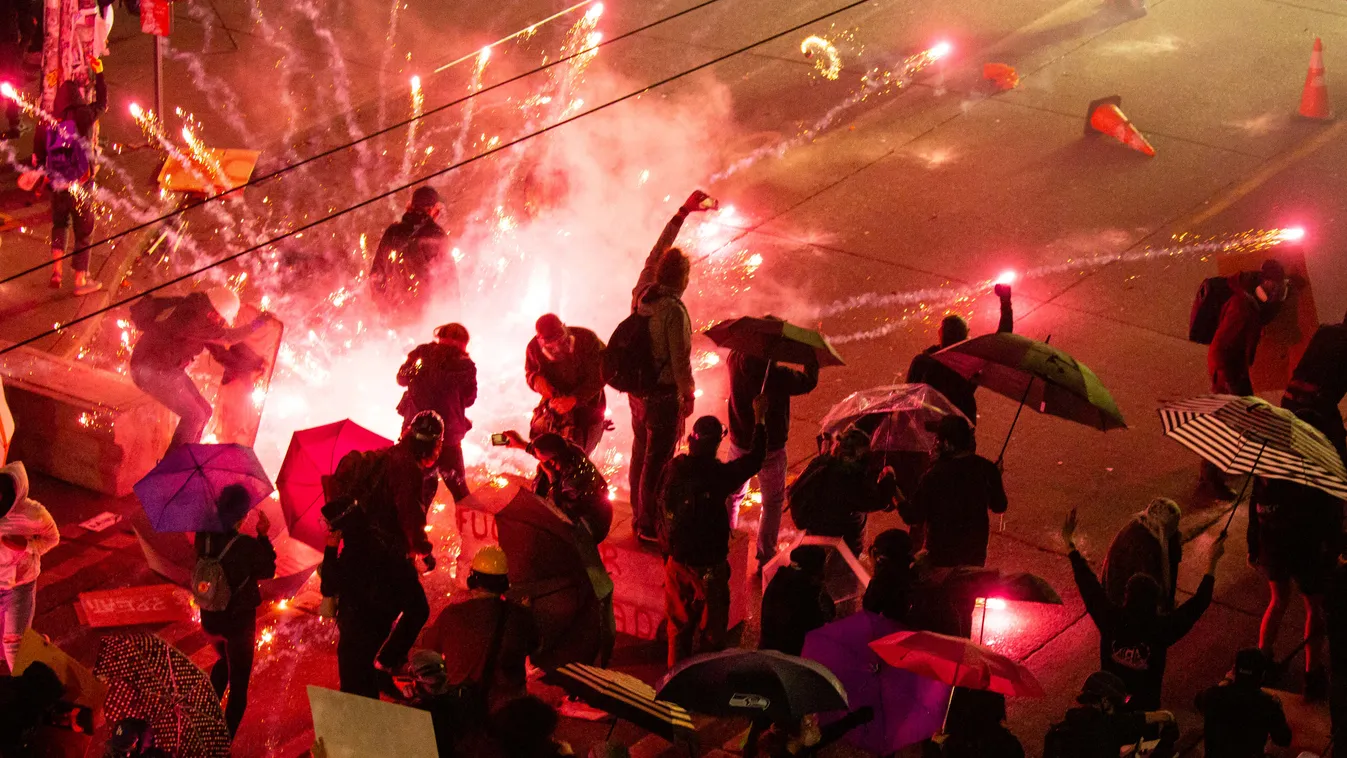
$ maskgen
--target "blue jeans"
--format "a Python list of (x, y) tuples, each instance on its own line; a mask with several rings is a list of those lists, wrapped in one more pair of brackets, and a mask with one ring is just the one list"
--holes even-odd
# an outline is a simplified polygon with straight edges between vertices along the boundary
[[(762, 515), (758, 533), (757, 550), (757, 559), (760, 567), (776, 556), (779, 531), (786, 493), (787, 456), (785, 448), (768, 452), (757, 478), (762, 496)], [(737, 524), (738, 507), (747, 490), (747, 485), (732, 501), (732, 523)], [(746, 455), (749, 451), (738, 447), (732, 441), (728, 447), (731, 460)]]
[(183, 444), (200, 442), (203, 432), (213, 413), (212, 406), (201, 394), (184, 369), (163, 369), (151, 366), (133, 364), (131, 368), (131, 376), (135, 385), (179, 417), (179, 421), (170, 444), (171, 449)]
[(3, 646), (5, 659), (12, 672), (24, 633), (30, 628), (34, 617), (35, 590), (36, 581), (6, 589), (0, 589), (0, 617), (3, 621)]

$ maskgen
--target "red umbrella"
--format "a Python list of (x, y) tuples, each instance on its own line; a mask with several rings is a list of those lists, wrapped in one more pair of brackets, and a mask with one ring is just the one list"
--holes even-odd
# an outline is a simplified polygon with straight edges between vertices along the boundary
[(872, 650), (889, 665), (952, 685), (970, 689), (991, 691), (1010, 696), (1041, 697), (1046, 693), (1028, 668), (1022, 664), (962, 637), (948, 636), (926, 631), (902, 631), (869, 643)]
[(346, 420), (319, 427), (294, 432), (277, 479), (280, 502), (287, 526), (292, 537), (320, 551), (324, 549), (327, 530), (320, 514), (325, 501), (322, 485), (322, 478), (333, 474), (340, 460), (349, 452), (374, 450), (390, 446), (392, 442), (350, 421)]

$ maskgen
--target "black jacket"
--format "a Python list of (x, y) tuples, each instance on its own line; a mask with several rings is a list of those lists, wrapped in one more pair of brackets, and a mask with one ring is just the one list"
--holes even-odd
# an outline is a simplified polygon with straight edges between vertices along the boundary
[(1320, 325), (1292, 373), (1292, 385), (1313, 388), (1323, 403), (1338, 406), (1347, 394), (1347, 324)]
[(1145, 711), (1158, 710), (1161, 706), (1161, 692), (1168, 648), (1188, 633), (1211, 603), (1215, 577), (1206, 574), (1194, 595), (1169, 614), (1135, 615), (1112, 603), (1091, 568), (1077, 550), (1069, 554), (1075, 580), (1087, 610), (1100, 634), (1100, 669), (1116, 674), (1123, 680), (1131, 697), (1129, 706)]
[(376, 292), (387, 299), (399, 302), (413, 301), (426, 293), (426, 281), (431, 274), (439, 275), (436, 285), (436, 294), (451, 302), (458, 301), (459, 289), (456, 271), (451, 264), (449, 239), (445, 231), (425, 212), (408, 210), (398, 223), (389, 226), (380, 240), (370, 271), (370, 281)]
[(833, 599), (822, 585), (811, 582), (803, 570), (794, 566), (785, 566), (775, 574), (763, 594), (761, 614), (761, 634), (758, 649), (774, 650), (791, 655), (800, 655), (808, 632), (821, 627), (837, 617)]
[[(218, 557), (231, 591), (230, 602), (223, 611), (201, 611), (202, 619), (209, 621), (211, 616), (222, 619), (250, 613), (261, 604), (261, 597), (257, 581), (274, 578), (276, 570), (276, 552), (268, 537), (254, 537), (232, 531), (224, 533), (196, 533), (195, 544), (197, 555)], [(235, 536), (239, 537), (228, 550), (220, 557), (226, 546)]]
[(185, 370), (202, 351), (212, 346), (222, 346), (238, 342), (249, 336), (265, 323), (265, 317), (260, 316), (249, 323), (235, 328), (227, 327), (205, 293), (197, 292), (184, 297), (164, 298), (150, 298), (132, 308), (133, 319), (139, 313), (149, 321), (137, 321), (136, 326), (142, 333), (133, 350), (130, 362), (133, 368), (138, 366), (156, 370)]
[(1117, 758), (1122, 747), (1136, 744), (1147, 734), (1144, 712), (1128, 710), (1108, 714), (1095, 707), (1076, 707), (1066, 712), (1064, 721), (1053, 725), (1045, 739), (1044, 758)]
[(728, 499), (759, 471), (765, 458), (767, 442), (765, 428), (759, 425), (754, 433), (752, 448), (748, 454), (729, 462), (722, 462), (716, 458), (686, 454), (676, 457), (667, 468), (660, 500), (664, 538), (668, 555), (686, 566), (707, 567), (719, 564), (728, 558), (731, 530)]
[(1250, 558), (1268, 569), (1293, 571), (1298, 577), (1309, 575), (1326, 576), (1334, 564), (1342, 543), (1342, 502), (1319, 489), (1280, 479), (1260, 479), (1255, 480), (1252, 499), (1254, 516), (1249, 518), (1246, 535)]
[[(738, 351), (732, 351), (729, 357), (731, 388), (729, 400), (729, 417), (730, 439), (738, 448), (745, 449), (751, 447), (755, 420), (753, 401), (764, 389), (764, 376), (768, 362), (760, 358), (746, 355)], [(766, 383), (766, 395), (768, 399), (765, 422), (770, 443), (768, 451), (774, 452), (786, 448), (790, 423), (791, 397), (809, 393), (816, 388), (818, 380), (818, 365), (810, 366), (803, 371), (774, 363)]]
[[(922, 383), (932, 387), (938, 391), (966, 416), (973, 425), (977, 424), (977, 408), (975, 397), (976, 384), (934, 358), (933, 354), (944, 348), (940, 344), (930, 346), (912, 359), (906, 378), (906, 383)], [(1002, 300), (997, 333), (1005, 332), (1013, 332), (1013, 313), (1009, 300)]]
[(900, 514), (908, 525), (926, 524), (926, 546), (930, 566), (949, 567), (964, 565), (983, 566), (986, 562), (986, 553), (990, 530), (989, 513), (1004, 513), (1007, 508), (1007, 499), (1000, 471), (992, 461), (975, 454), (940, 457), (922, 477), (913, 498), (900, 506)]
[(813, 460), (787, 490), (793, 519), (798, 527), (813, 535), (845, 538), (850, 542), (858, 541), (863, 533), (868, 513), (887, 509), (895, 503), (898, 495), (896, 482), (891, 476), (879, 480), (866, 465), (847, 462), (833, 455), (820, 455)]
[(399, 413), (406, 419), (410, 419), (420, 412), (428, 410), (438, 413), (444, 421), (445, 440), (461, 440), (473, 426), (466, 416), (466, 410), (476, 402), (478, 390), (476, 365), (466, 353), (454, 346), (434, 342), (420, 345), (412, 350), (398, 372), (397, 379), (399, 385), (407, 388), (398, 406)]
[(1284, 747), (1290, 745), (1292, 733), (1279, 700), (1255, 686), (1234, 683), (1210, 687), (1198, 696), (1197, 703), (1205, 718), (1205, 755), (1224, 758), (1263, 758), (1269, 737), (1276, 745)]

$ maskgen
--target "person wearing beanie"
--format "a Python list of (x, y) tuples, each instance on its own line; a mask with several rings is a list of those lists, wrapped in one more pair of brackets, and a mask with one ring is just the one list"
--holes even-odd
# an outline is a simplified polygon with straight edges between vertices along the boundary
[(3, 653), (9, 668), (13, 670), (24, 634), (32, 625), (35, 610), (37, 579), (41, 571), (41, 557), (59, 544), (60, 536), (56, 523), (45, 507), (29, 496), (29, 482), (24, 463), (13, 461), (0, 468), (0, 626), (3, 630)]
[(778, 570), (767, 585), (762, 597), (759, 649), (774, 650), (791, 655), (800, 655), (808, 632), (821, 627), (836, 617), (835, 602), (824, 585), (827, 552), (822, 546), (806, 545), (794, 549), (790, 555), (791, 563)]
[(761, 469), (768, 443), (765, 420), (768, 399), (761, 396), (754, 402), (756, 423), (752, 446), (747, 454), (725, 463), (716, 457), (726, 429), (713, 415), (698, 418), (688, 439), (688, 453), (675, 458), (669, 465), (659, 503), (662, 516), (662, 541), (666, 555), (665, 600), (668, 634), (668, 667), (697, 653), (723, 650), (728, 629), (730, 590), (729, 546), (731, 537), (730, 497)]
[(324, 597), (337, 597), (338, 665), (341, 691), (371, 697), (394, 691), (392, 674), (404, 667), (411, 647), (429, 617), (429, 606), (414, 559), (420, 555), (427, 573), (435, 568), (434, 549), (425, 532), (427, 510), (423, 504), (424, 483), (439, 459), (444, 424), (433, 410), (417, 413), (396, 445), (374, 451), (353, 451), (342, 458), (333, 474), (323, 480), (325, 498), (324, 515), (329, 521), (330, 538), (324, 555), (322, 585)]
[[(932, 387), (941, 393), (973, 423), (977, 422), (978, 412), (975, 398), (976, 382), (966, 378), (933, 357), (934, 353), (969, 338), (969, 326), (964, 317), (952, 313), (943, 318), (939, 327), (939, 343), (929, 347), (912, 359), (906, 378), (906, 383), (922, 383)], [(1000, 316), (997, 333), (1013, 333), (1013, 314), (1011, 285), (998, 283), (993, 289), (1000, 302)]]
[(549, 313), (539, 318), (535, 324), (536, 336), (527, 344), (525, 358), (525, 376), (529, 387), (541, 396), (530, 423), (530, 438), (549, 432), (557, 434), (581, 448), (587, 456), (593, 454), (605, 429), (606, 396), (602, 368), (603, 341), (592, 330), (564, 324), (557, 315)]
[(409, 354), (397, 374), (397, 384), (406, 388), (397, 409), (404, 420), (404, 429), (419, 412), (433, 411), (442, 419), (444, 427), (441, 452), (427, 480), (426, 507), (434, 495), (436, 473), (442, 479), (457, 503), (469, 496), (462, 446), (462, 441), (473, 426), (465, 411), (476, 402), (478, 390), (476, 365), (468, 354), (469, 332), (461, 324), (451, 323), (438, 327), (434, 332), (435, 341), (417, 346)]
[(1239, 651), (1236, 656), (1233, 677), (1209, 688), (1197, 696), (1196, 705), (1204, 717), (1205, 755), (1235, 758), (1263, 758), (1269, 739), (1277, 746), (1288, 747), (1293, 735), (1280, 701), (1262, 690), (1269, 662), (1264, 653), (1255, 647)]
[(899, 510), (903, 520), (915, 531), (921, 529), (930, 565), (934, 567), (985, 566), (990, 530), (990, 514), (1004, 514), (1007, 508), (1007, 499), (1000, 471), (993, 462), (977, 454), (974, 431), (966, 418), (950, 414), (941, 419), (937, 432), (937, 456), (931, 467), (921, 478), (914, 494)]
[(223, 487), (216, 505), (222, 524), (229, 526), (225, 532), (198, 532), (195, 537), (195, 546), (198, 557), (219, 560), (230, 593), (228, 605), (220, 610), (200, 610), (201, 625), (213, 647), (218, 659), (210, 671), (210, 681), (217, 695), (223, 700), (228, 689), (228, 701), (224, 710), (226, 725), (231, 735), (236, 734), (246, 708), (255, 650), (257, 608), (262, 603), (258, 582), (275, 577), (277, 555), (269, 538), (270, 522), (264, 511), (259, 511), (255, 538), (239, 532), (250, 505), (248, 491), (238, 484)]
[(451, 686), (468, 685), (476, 687), (482, 702), (468, 704), (470, 709), (479, 709), (481, 716), (505, 703), (526, 693), (525, 660), (537, 648), (538, 638), (529, 608), (509, 597), (508, 561), (504, 552), (499, 546), (489, 545), (480, 549), (472, 560), (465, 593), (456, 593), (451, 601), (427, 628), (422, 638), (422, 646), (443, 656), (445, 681)]
[(666, 467), (673, 458), (695, 403), (695, 390), (691, 362), (691, 322), (682, 297), (688, 286), (691, 262), (684, 253), (673, 245), (688, 215), (714, 207), (714, 200), (699, 190), (692, 193), (669, 222), (647, 258), (633, 293), (632, 312), (647, 318), (653, 362), (660, 370), (656, 388), (642, 394), (628, 396), (632, 414), (633, 442), (629, 468), (630, 495), (635, 536), (644, 543), (658, 543), (657, 524), (660, 517), (658, 499)]
[[(130, 317), (140, 336), (134, 346), (130, 360), (130, 375), (134, 384), (180, 418), (168, 449), (199, 441), (213, 413), (212, 405), (203, 397), (186, 370), (201, 352), (208, 351), (216, 361), (231, 363), (242, 358), (239, 343), (275, 318), (265, 311), (244, 325), (233, 326), (241, 307), (238, 295), (228, 287), (216, 286), (181, 297), (142, 297), (130, 307)], [(246, 372), (233, 376), (227, 370), (225, 379), (240, 380)]]
[[(1231, 296), (1222, 305), (1214, 336), (1208, 348), (1208, 366), (1212, 393), (1241, 396), (1254, 395), (1250, 372), (1264, 326), (1273, 321), (1288, 293), (1289, 285), (1283, 265), (1273, 258), (1264, 262), (1259, 272), (1240, 272), (1228, 278)], [(1220, 499), (1234, 499), (1234, 493), (1228, 486), (1220, 469), (1210, 462), (1202, 461), (1200, 484)]]
[(443, 204), (437, 191), (428, 185), (416, 188), (401, 220), (386, 229), (376, 250), (369, 274), (370, 289), (380, 313), (388, 322), (387, 326), (400, 326), (416, 322), (433, 296), (435, 302), (458, 304), (460, 296), (458, 276), (447, 233), (437, 222), (443, 211)]

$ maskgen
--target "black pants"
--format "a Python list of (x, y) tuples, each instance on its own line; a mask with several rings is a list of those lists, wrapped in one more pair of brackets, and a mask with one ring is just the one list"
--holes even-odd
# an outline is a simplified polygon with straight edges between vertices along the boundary
[(367, 587), (354, 592), (352, 588), (343, 588), (338, 607), (338, 665), (341, 691), (376, 698), (380, 690), (380, 676), (375, 667), (376, 660), (386, 668), (395, 668), (405, 663), (411, 648), (429, 617), (429, 606), (413, 561), (408, 560), (403, 564), (389, 568), (376, 577), (367, 577), (360, 583)]
[(79, 203), (69, 190), (53, 191), (51, 198), (52, 226), (53, 225), (51, 246), (53, 250), (65, 251), (67, 232), (73, 220), (75, 252), (71, 261), (72, 268), (77, 271), (88, 272), (90, 265), (90, 254), (88, 247), (94, 228), (94, 217), (93, 210), (89, 203)]
[(634, 529), (647, 535), (655, 535), (658, 516), (658, 500), (664, 471), (674, 455), (684, 428), (679, 399), (675, 391), (644, 397), (631, 396), (629, 400), (632, 412), (633, 442), (629, 473)]
[(249, 684), (254, 662), (256, 613), (254, 608), (247, 612), (237, 614), (202, 612), (201, 617), (202, 628), (209, 637), (218, 659), (210, 671), (210, 681), (217, 695), (223, 699), (227, 688), (229, 695), (224, 714), (231, 738), (236, 732), (246, 709)]
[(456, 439), (447, 437), (443, 441), (441, 453), (437, 461), (436, 469), (457, 504), (470, 495), (466, 480), (466, 470), (462, 447), (462, 437)]

